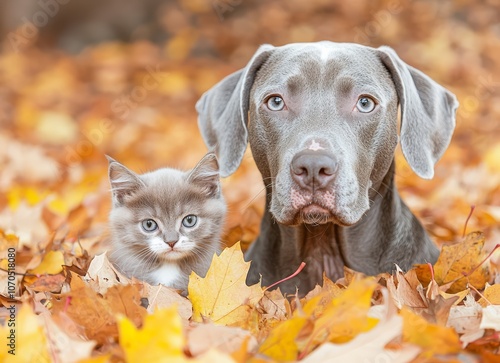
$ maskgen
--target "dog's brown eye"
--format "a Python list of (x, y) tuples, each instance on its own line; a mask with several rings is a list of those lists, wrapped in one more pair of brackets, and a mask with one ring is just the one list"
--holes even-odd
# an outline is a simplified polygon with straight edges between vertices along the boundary
[(376, 104), (374, 100), (372, 98), (365, 96), (361, 96), (358, 100), (356, 107), (357, 107), (358, 111), (362, 112), (363, 113), (367, 113), (372, 112), (375, 108)]
[(267, 100), (266, 104), (269, 110), (274, 111), (280, 111), (284, 109), (285, 105), (285, 103), (283, 99), (279, 96), (272, 96)]

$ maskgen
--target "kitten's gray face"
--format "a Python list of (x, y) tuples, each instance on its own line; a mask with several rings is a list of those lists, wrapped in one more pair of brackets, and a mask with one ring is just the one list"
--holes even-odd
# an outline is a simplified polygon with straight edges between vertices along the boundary
[(156, 263), (166, 262), (187, 263), (206, 259), (210, 260), (218, 245), (221, 228), (225, 214), (225, 204), (220, 192), (218, 166), (215, 157), (206, 156), (190, 173), (166, 168), (141, 175), (137, 175), (115, 161), (110, 161), (110, 179), (112, 187), (113, 207), (110, 216), (110, 225), (115, 247), (115, 259), (123, 253), (124, 257), (128, 254), (132, 254), (150, 268)]

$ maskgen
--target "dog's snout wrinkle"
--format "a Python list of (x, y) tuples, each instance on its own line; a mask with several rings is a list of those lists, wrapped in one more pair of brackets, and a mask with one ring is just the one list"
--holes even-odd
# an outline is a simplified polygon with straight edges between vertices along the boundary
[(291, 164), (291, 172), (293, 180), (302, 188), (309, 191), (313, 191), (319, 189), (325, 189), (329, 187), (335, 178), (338, 166), (338, 163), (334, 155), (322, 151), (308, 150), (304, 150), (297, 153), (293, 158)]

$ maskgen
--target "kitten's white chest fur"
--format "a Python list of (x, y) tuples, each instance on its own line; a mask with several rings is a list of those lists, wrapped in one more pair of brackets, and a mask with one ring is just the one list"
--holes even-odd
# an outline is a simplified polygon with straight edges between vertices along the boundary
[(161, 284), (169, 286), (175, 285), (175, 282), (179, 280), (183, 276), (181, 270), (178, 265), (170, 263), (166, 263), (157, 269), (150, 272), (149, 276), (151, 281), (157, 284)]

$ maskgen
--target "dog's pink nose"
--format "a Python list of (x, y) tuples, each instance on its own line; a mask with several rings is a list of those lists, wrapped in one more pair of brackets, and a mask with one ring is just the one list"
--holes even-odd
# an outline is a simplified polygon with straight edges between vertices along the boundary
[(293, 179), (301, 188), (312, 191), (319, 189), (324, 189), (330, 185), (335, 178), (337, 170), (338, 164), (335, 157), (329, 153), (321, 151), (303, 150), (294, 156), (291, 163), (291, 173)]

